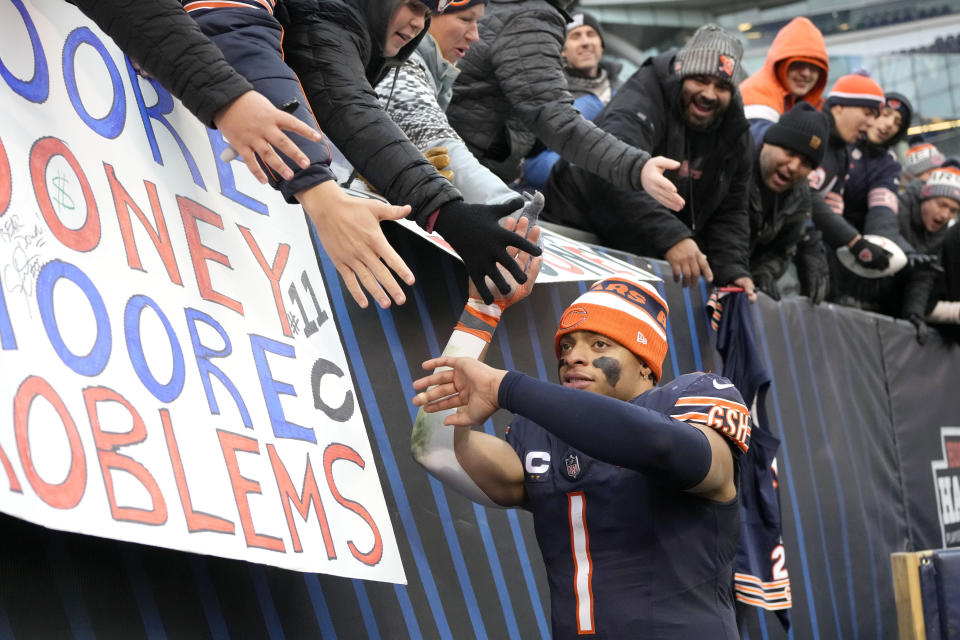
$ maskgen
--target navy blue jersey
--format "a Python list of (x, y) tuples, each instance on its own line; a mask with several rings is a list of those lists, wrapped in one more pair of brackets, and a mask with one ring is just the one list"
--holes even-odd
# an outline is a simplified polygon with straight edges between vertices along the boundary
[[(566, 444), (530, 420), (517, 415), (506, 436), (524, 465), (527, 506), (532, 512), (537, 536), (550, 583), (553, 637), (559, 639), (591, 634), (598, 638), (697, 639), (704, 638), (733, 640), (738, 637), (734, 613), (733, 566), (740, 531), (739, 498), (724, 504), (658, 485), (656, 478), (592, 458)], [(634, 399), (632, 403), (687, 422), (709, 425), (728, 438), (736, 461), (749, 444), (749, 413), (733, 384), (713, 374), (696, 373), (682, 376)], [(602, 430), (602, 423), (583, 427)]]
[(781, 442), (766, 429), (755, 425), (752, 434), (751, 449), (742, 461), (740, 496), (743, 506), (743, 517), (742, 539), (736, 560), (735, 589), (737, 602), (775, 612), (785, 630), (791, 627), (790, 609), (792, 605), (790, 582), (781, 534), (781, 525), (775, 455)]
[(712, 308), (711, 324), (717, 332), (717, 348), (723, 359), (723, 375), (736, 384), (746, 402), (754, 406), (750, 448), (741, 460), (739, 493), (742, 523), (741, 538), (735, 564), (735, 594), (739, 603), (775, 612), (785, 630), (791, 627), (790, 610), (792, 603), (789, 578), (781, 534), (781, 518), (775, 457), (781, 442), (769, 431), (765, 405), (765, 396), (771, 381), (756, 344), (751, 305), (743, 293), (712, 295), (709, 303)]

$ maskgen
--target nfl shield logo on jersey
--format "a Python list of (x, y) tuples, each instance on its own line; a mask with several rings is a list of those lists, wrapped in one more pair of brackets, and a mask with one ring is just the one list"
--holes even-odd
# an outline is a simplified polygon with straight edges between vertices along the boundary
[(582, 472), (578, 456), (574, 453), (570, 453), (565, 456), (563, 469), (565, 475), (569, 480), (574, 481), (578, 479)]

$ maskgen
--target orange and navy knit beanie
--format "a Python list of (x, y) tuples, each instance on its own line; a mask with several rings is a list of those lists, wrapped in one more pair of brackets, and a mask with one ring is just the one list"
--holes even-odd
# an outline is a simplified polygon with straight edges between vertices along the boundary
[(837, 105), (866, 107), (880, 111), (886, 102), (885, 94), (880, 85), (868, 76), (857, 73), (853, 73), (840, 77), (827, 95), (826, 102), (827, 106)]
[(654, 287), (646, 283), (634, 281), (622, 276), (615, 276), (595, 283), (589, 290), (574, 301), (562, 314), (555, 337), (555, 353), (560, 358), (560, 341), (563, 336), (574, 331), (582, 330), (594, 332), (608, 337), (636, 355), (649, 367), (657, 381), (661, 378), (663, 362), (668, 350), (666, 327), (669, 310), (667, 304)]

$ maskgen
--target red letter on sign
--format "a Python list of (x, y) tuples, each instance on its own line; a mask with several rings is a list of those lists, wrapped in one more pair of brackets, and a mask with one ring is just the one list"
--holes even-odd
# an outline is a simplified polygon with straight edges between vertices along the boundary
[(240, 471), (236, 456), (236, 451), (242, 451), (258, 454), (258, 443), (256, 439), (246, 437), (220, 430), (216, 430), (218, 435), (233, 489), (242, 527), (244, 531), (247, 547), (257, 547), (274, 551), (285, 552), (285, 547), (282, 539), (272, 536), (259, 534), (255, 531), (247, 498), (248, 493), (262, 494), (259, 483), (243, 476)]
[(169, 411), (165, 409), (160, 409), (160, 414), (180, 499), (189, 532), (207, 531), (233, 534), (235, 530), (234, 524), (228, 520), (193, 509), (185, 474), (177, 443), (173, 431)]
[[(30, 167), (32, 182), (39, 207), (48, 226), (61, 243), (77, 252), (87, 252), (95, 248), (99, 242), (101, 230), (98, 211), (92, 190), (79, 163), (69, 149), (60, 139), (45, 136), (33, 144), (30, 155)], [(52, 204), (46, 181), (46, 170), (51, 158), (58, 155), (62, 156), (67, 162), (78, 179), (84, 198), (86, 209), (86, 220), (79, 229), (70, 229), (62, 224)], [(63, 183), (54, 180), (54, 186), (63, 193), (58, 194), (58, 203), (71, 208), (75, 206), (71, 197), (64, 189)]]
[(153, 243), (167, 271), (171, 282), (177, 285), (182, 285), (181, 279), (155, 185), (149, 181), (143, 180), (150, 202), (156, 229), (149, 223), (144, 213), (116, 177), (113, 166), (103, 163), (111, 189), (128, 263), (131, 269), (144, 270), (140, 261), (129, 213), (131, 209), (140, 221)]
[(288, 337), (292, 337), (281, 295), (279, 281), (286, 265), (290, 250), (290, 246), (286, 244), (280, 244), (275, 255), (272, 266), (268, 265), (255, 239), (249, 229), (242, 226), (237, 225), (259, 264), (270, 282), (283, 334)]
[(381, 535), (373, 519), (365, 508), (358, 503), (344, 498), (338, 489), (333, 478), (332, 467), (337, 460), (348, 460), (359, 466), (362, 470), (366, 465), (358, 453), (346, 445), (335, 443), (330, 445), (325, 449), (323, 458), (326, 479), (330, 490), (336, 501), (342, 506), (352, 511), (361, 517), (371, 529), (374, 537), (374, 544), (371, 550), (366, 553), (360, 552), (352, 541), (348, 541), (348, 546), (352, 554), (360, 561), (371, 566), (375, 565), (381, 560), (383, 551)]
[(336, 554), (315, 476), (307, 454), (307, 459), (302, 491), (298, 494), (280, 458), (272, 444), (266, 446), (276, 479), (289, 530), (291, 535), (294, 552), (302, 552), (299, 536), (294, 523), (290, 506), (292, 501), (305, 521), (308, 516), (311, 502), (313, 504), (322, 533), (327, 553), (329, 559), (336, 559)]
[[(14, 424), (17, 446), (24, 471), (31, 486), (40, 498), (50, 506), (61, 509), (69, 509), (76, 506), (84, 495), (86, 479), (86, 463), (81, 441), (75, 425), (62, 400), (46, 380), (37, 376), (30, 376), (20, 385), (14, 400)], [(37, 396), (41, 396), (50, 403), (61, 419), (70, 445), (71, 457), (70, 469), (65, 480), (60, 484), (49, 484), (40, 477), (33, 464), (31, 455), (28, 432), (28, 418), (31, 405)]]
[(232, 269), (229, 258), (225, 255), (202, 244), (200, 237), (197, 220), (202, 221), (219, 229), (223, 229), (222, 219), (218, 214), (193, 201), (177, 195), (178, 202), (199, 289), (202, 297), (206, 300), (223, 305), (243, 316), (243, 308), (240, 302), (222, 294), (213, 289), (206, 261), (211, 260)]
[(4, 214), (8, 208), (11, 197), (12, 188), (11, 181), (11, 172), (8, 158), (1, 140), (0, 141), (0, 217)]
[[(130, 457), (116, 452), (118, 448), (143, 442), (146, 438), (147, 434), (144, 422), (132, 405), (120, 394), (106, 387), (87, 387), (83, 391), (86, 408), (108, 497), (112, 516), (115, 520), (135, 522), (151, 525), (161, 525), (167, 521), (167, 511), (163, 495), (155, 479), (142, 464)], [(135, 477), (151, 496), (151, 506), (150, 510), (134, 507), (120, 507), (117, 503), (113, 482), (113, 471), (124, 471)], [(115, 402), (124, 407), (132, 418), (132, 428), (126, 432), (104, 431), (101, 427), (97, 404), (104, 402)]]

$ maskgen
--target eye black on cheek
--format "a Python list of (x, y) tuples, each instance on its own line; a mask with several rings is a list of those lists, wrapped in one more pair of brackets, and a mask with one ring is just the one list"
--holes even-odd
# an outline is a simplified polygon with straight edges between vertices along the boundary
[(592, 365), (602, 371), (608, 383), (611, 387), (615, 387), (619, 381), (622, 371), (620, 362), (615, 358), (605, 356), (593, 360)]

